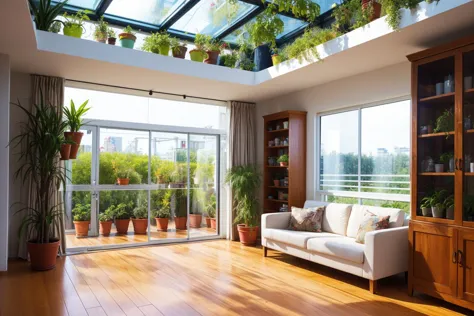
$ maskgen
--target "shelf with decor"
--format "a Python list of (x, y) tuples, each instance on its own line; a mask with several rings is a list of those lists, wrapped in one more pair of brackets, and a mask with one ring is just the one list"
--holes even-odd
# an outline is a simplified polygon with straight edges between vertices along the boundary
[(264, 163), (263, 170), (264, 175), (263, 179), (264, 183), (264, 202), (263, 209), (265, 213), (284, 211), (290, 211), (292, 206), (303, 207), (306, 197), (306, 123), (307, 113), (300, 111), (285, 111), (268, 115), (263, 117), (264, 123)]

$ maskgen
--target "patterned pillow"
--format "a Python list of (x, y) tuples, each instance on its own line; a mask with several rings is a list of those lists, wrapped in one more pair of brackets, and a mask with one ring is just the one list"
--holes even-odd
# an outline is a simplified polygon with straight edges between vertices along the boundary
[(300, 208), (292, 207), (289, 229), (297, 231), (321, 232), (322, 225), (323, 213), (325, 209), (325, 205), (321, 207), (307, 208)]
[(360, 225), (356, 237), (356, 242), (363, 244), (365, 243), (365, 237), (366, 233), (373, 231), (389, 228), (389, 222), (390, 216), (378, 216), (370, 212), (366, 212), (365, 216)]

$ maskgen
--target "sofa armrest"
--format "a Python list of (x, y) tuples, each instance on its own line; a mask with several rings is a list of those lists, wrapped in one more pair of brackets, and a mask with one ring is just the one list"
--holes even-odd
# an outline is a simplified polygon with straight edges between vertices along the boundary
[(408, 270), (409, 253), (408, 240), (408, 227), (404, 226), (403, 227), (380, 230), (370, 232), (365, 235), (365, 247), (364, 277), (365, 277), (371, 280), (376, 280), (393, 275), (404, 272)]
[(279, 213), (275, 213), (263, 214), (261, 220), (261, 225), (262, 231), (268, 228), (285, 229), (289, 228), (289, 224), (291, 213), (289, 212), (283, 212)]

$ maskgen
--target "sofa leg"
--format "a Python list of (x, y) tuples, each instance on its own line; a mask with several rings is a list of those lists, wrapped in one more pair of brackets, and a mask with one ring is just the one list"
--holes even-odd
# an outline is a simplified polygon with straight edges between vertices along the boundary
[(373, 295), (374, 294), (377, 292), (377, 280), (369, 280), (369, 285), (370, 291)]
[(263, 256), (266, 257), (267, 257), (267, 252), (268, 248), (264, 246), (263, 247)]

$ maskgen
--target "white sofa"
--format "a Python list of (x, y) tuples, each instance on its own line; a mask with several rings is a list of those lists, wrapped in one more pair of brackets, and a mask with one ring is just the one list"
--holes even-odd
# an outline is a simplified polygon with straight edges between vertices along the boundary
[[(358, 205), (330, 203), (315, 201), (306, 201), (305, 207), (326, 206), (323, 218), (321, 233), (293, 231), (288, 229), (291, 212), (266, 214), (262, 215), (261, 233), (264, 256), (267, 257), (267, 248), (269, 248), (321, 264), (368, 279), (371, 293), (376, 293), (377, 280), (386, 277), (408, 271), (408, 221), (403, 211), (398, 209)], [(389, 228), (367, 233), (365, 237), (365, 245), (354, 241), (360, 224), (366, 211), (385, 216), (390, 215)]]

